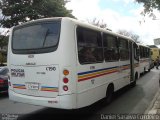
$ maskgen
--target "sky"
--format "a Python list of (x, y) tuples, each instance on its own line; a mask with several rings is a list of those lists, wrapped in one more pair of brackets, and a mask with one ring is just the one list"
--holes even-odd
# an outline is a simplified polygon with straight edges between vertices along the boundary
[[(71, 1), (66, 4), (66, 8), (70, 10), (73, 10), (72, 14), (78, 19), (84, 21), (84, 22), (91, 21), (96, 18), (97, 20), (104, 21), (102, 22), (108, 25), (106, 26), (114, 32), (116, 32), (119, 30), (126, 30), (140, 36), (140, 40), (143, 44), (148, 45), (152, 45), (154, 44), (153, 39), (160, 38), (160, 12), (154, 10), (154, 12), (157, 18), (157, 20), (152, 20), (152, 18), (148, 17), (143, 17), (143, 16), (139, 14), (142, 12), (143, 8), (143, 4), (139, 4), (133, 0), (69, 0)], [(0, 32), (1, 32), (5, 29), (0, 28)]]
[(98, 20), (103, 21), (103, 23), (106, 23), (108, 28), (112, 30), (113, 32), (117, 32), (119, 30), (126, 30), (140, 36), (140, 40), (143, 44), (148, 45), (152, 45), (154, 44), (153, 39), (158, 38), (160, 38), (160, 12), (154, 10), (154, 12), (157, 18), (157, 20), (152, 20), (152, 18), (147, 16), (145, 17), (139, 14), (142, 12), (143, 8), (143, 4), (139, 4), (133, 0), (69, 0), (71, 1), (66, 4), (67, 9), (73, 10), (72, 14), (78, 19), (84, 21), (84, 22), (91, 21), (95, 18)]

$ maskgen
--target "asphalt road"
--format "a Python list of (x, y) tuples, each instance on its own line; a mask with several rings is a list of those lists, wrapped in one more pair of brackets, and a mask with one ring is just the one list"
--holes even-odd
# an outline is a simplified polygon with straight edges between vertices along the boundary
[(35, 106), (26, 104), (19, 103), (15, 103), (9, 100), (7, 95), (0, 95), (0, 113), (3, 113), (0, 115), (0, 119), (4, 120), (5, 118), (10, 117), (14, 118), (18, 117), (18, 120), (46, 120), (69, 119), (73, 119), (78, 120), (76, 119), (91, 120), (109, 119), (106, 116), (114, 119), (114, 115), (119, 115), (124, 114), (122, 115), (133, 114), (143, 114), (149, 105), (156, 93), (159, 87), (159, 76), (160, 70), (153, 69), (148, 73), (147, 73), (140, 78), (137, 82), (137, 86), (133, 88), (131, 88), (128, 86), (122, 89), (115, 93), (114, 98), (114, 99), (111, 103), (107, 105), (105, 101), (105, 99), (98, 102), (88, 107), (76, 110), (63, 110), (59, 109), (47, 108), (39, 106)]

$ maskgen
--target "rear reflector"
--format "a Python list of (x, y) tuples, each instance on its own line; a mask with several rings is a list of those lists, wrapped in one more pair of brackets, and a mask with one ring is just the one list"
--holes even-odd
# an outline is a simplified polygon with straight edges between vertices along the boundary
[(68, 91), (68, 86), (64, 85), (63, 88), (64, 91)]

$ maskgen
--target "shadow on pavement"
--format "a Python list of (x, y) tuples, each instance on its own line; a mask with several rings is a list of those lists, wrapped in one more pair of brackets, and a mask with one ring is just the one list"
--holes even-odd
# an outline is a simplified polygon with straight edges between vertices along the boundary
[(8, 97), (8, 93), (0, 93), (0, 100), (3, 99), (7, 98)]
[[(68, 110), (58, 109), (50, 108), (46, 108), (36, 111), (35, 112), (30, 114), (22, 115), (17, 119), (20, 120), (59, 120), (63, 119), (64, 120), (64, 119), (77, 120), (87, 120), (91, 119), (93, 120), (97, 120), (101, 119), (101, 114), (97, 112), (103, 110), (104, 108), (108, 106), (108, 105), (105, 100), (106, 99), (103, 99), (99, 101), (90, 106), (75, 110)], [(126, 87), (120, 90), (114, 94), (114, 98), (112, 102), (113, 102), (122, 95), (126, 93), (125, 92), (131, 89), (129, 86)]]

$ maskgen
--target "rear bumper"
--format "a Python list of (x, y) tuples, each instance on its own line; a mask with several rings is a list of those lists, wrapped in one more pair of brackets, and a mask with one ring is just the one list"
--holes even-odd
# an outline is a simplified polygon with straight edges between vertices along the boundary
[(14, 101), (17, 102), (25, 103), (29, 104), (42, 106), (55, 108), (68, 109), (75, 109), (76, 107), (76, 94), (72, 94), (68, 95), (58, 96), (54, 98), (39, 97), (24, 95), (13, 92), (15, 91), (9, 90), (9, 99)]

